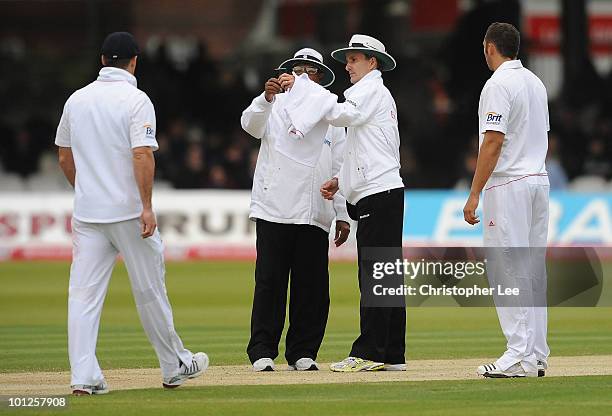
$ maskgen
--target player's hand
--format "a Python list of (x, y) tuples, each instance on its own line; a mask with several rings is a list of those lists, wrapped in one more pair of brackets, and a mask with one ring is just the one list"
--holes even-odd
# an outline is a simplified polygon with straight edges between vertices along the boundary
[(279, 80), (280, 84), (284, 91), (287, 91), (291, 89), (294, 83), (295, 79), (295, 77), (291, 74), (283, 73), (279, 78)]
[(334, 241), (336, 248), (343, 244), (347, 240), (350, 233), (350, 223), (343, 221), (336, 221), (336, 229)]
[(280, 82), (277, 78), (270, 78), (265, 84), (265, 97), (268, 102), (272, 102), (274, 95), (283, 92)]
[(152, 236), (157, 226), (155, 214), (153, 213), (152, 209), (143, 209), (142, 213), (140, 217), (141, 225), (141, 236), (143, 239)]
[(327, 181), (321, 186), (320, 191), (323, 198), (329, 200), (333, 200), (333, 195), (337, 192), (339, 188), (338, 183), (338, 178), (333, 178)]
[(476, 215), (476, 210), (478, 206), (479, 202), (479, 194), (470, 193), (470, 195), (466, 203), (463, 211), (464, 213), (464, 219), (468, 224), (474, 225), (480, 222), (479, 218)]

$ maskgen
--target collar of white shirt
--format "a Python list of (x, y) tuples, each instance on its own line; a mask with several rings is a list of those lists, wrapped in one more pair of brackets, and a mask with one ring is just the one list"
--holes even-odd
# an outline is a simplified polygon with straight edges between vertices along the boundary
[(361, 89), (360, 85), (362, 86), (367, 83), (368, 80), (373, 80), (382, 79), (382, 75), (380, 71), (375, 69), (369, 72), (356, 83), (346, 90), (345, 89), (344, 96), (346, 97), (350, 96), (353, 91)]
[(112, 67), (103, 67), (100, 71), (97, 80), (103, 82), (112, 82), (125, 81), (131, 84), (135, 87), (137, 86), (137, 80), (132, 74), (127, 71), (123, 69)]
[(499, 66), (496, 71), (496, 72), (501, 70), (510, 69), (518, 69), (523, 68), (522, 64), (520, 60), (509, 60), (511, 61), (506, 61)]

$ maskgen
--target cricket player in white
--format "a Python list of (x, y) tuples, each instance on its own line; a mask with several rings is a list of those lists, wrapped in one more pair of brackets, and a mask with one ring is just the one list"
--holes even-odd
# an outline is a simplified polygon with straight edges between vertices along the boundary
[(154, 167), (153, 151), (158, 148), (155, 136), (156, 122), (154, 108), (148, 96), (137, 88), (134, 73), (139, 50), (133, 36), (126, 32), (114, 32), (107, 37), (102, 48), (102, 67), (97, 80), (72, 94), (66, 103), (57, 131), (55, 143), (59, 148), (60, 166), (75, 192), (72, 228), (73, 232), (73, 260), (70, 273), (68, 311), (68, 340), (73, 394), (105, 394), (108, 389), (95, 354), (101, 312), (109, 281), (118, 253), (122, 254), (128, 271), (137, 309), (145, 331), (157, 354), (161, 368), (164, 388), (174, 388), (201, 374), (208, 366), (208, 357), (203, 352), (193, 354), (184, 347), (174, 328), (172, 312), (165, 288), (163, 248), (151, 202)]
[(486, 265), (491, 287), (499, 285), (519, 287), (520, 295), (513, 301), (495, 297), (499, 321), (507, 341), (507, 350), (495, 363), (479, 366), (477, 373), (492, 378), (544, 376), (549, 350), (546, 339), (547, 326), (545, 253), (546, 249), (549, 205), (549, 183), (545, 166), (548, 141), (549, 122), (546, 91), (542, 82), (516, 59), (521, 36), (515, 27), (506, 23), (493, 23), (488, 27), (483, 44), (487, 64), (494, 73), (482, 89), (479, 106), (480, 147), (477, 165), (469, 197), (464, 209), (465, 220), (472, 225), (480, 222), (475, 213), (483, 188), (484, 245), (495, 261)]

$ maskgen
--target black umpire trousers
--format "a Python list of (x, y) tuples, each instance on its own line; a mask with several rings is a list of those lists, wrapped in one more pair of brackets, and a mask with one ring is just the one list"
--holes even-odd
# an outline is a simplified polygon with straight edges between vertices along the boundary
[[(348, 213), (351, 218), (358, 222), (357, 239), (359, 270), (359, 284), (362, 300), (364, 296), (363, 289), (372, 285), (363, 284), (363, 280), (367, 274), (363, 266), (363, 248), (386, 247), (393, 248), (394, 255), (401, 256), (404, 207), (404, 188), (398, 188), (368, 196), (358, 201), (356, 205), (347, 204)], [(353, 343), (350, 356), (391, 364), (405, 363), (405, 346), (406, 312), (405, 307), (369, 307), (360, 306), (360, 335)]]
[(278, 347), (285, 321), (288, 285), (290, 280), (289, 325), (286, 337), (285, 359), (291, 365), (301, 358), (316, 359), (324, 334), (328, 318), (330, 298), (329, 293), (328, 253), (329, 245), (328, 233), (318, 227), (310, 225), (282, 224), (258, 219), (256, 223), (256, 245), (257, 255), (255, 275), (255, 286), (251, 322), (251, 335), (247, 350), (249, 358), (252, 363), (261, 358), (276, 358), (278, 354)]

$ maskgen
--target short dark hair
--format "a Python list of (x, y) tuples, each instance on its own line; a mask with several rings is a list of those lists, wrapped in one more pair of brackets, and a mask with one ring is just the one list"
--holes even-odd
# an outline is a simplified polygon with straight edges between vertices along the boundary
[(124, 58), (116, 59), (110, 58), (105, 56), (105, 66), (108, 67), (114, 67), (122, 69), (126, 69), (129, 65), (130, 62), (132, 58)]
[(485, 36), (485, 42), (493, 43), (501, 55), (508, 58), (515, 59), (518, 55), (520, 43), (520, 34), (516, 27), (511, 24), (495, 22), (490, 25), (487, 30)]

